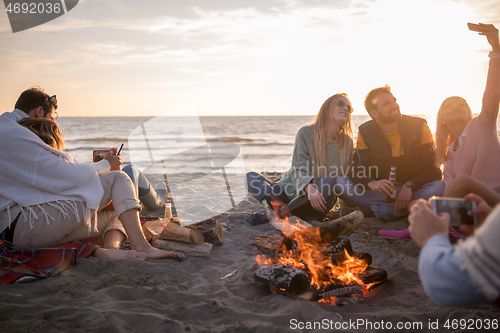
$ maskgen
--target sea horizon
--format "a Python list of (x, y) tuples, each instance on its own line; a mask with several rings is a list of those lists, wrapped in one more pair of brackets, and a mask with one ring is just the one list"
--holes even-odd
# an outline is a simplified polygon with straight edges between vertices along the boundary
[[(198, 116), (202, 131), (197, 134), (191, 131), (183, 131), (181, 122), (178, 130), (165, 130), (161, 128), (149, 134), (149, 140), (154, 143), (156, 151), (169, 149), (173, 147), (192, 146), (192, 141), (209, 142), (226, 142), (237, 144), (241, 150), (246, 171), (260, 171), (282, 172), (288, 170), (291, 164), (295, 135), (301, 127), (312, 122), (315, 116), (281, 116), (277, 115), (257, 116), (246, 116), (239, 115), (235, 116)], [(60, 117), (57, 121), (66, 140), (65, 151), (74, 156), (78, 161), (88, 163), (92, 162), (92, 150), (117, 148), (124, 142), (122, 153), (124, 164), (130, 164), (132, 154), (137, 158), (149, 161), (151, 156), (145, 148), (138, 145), (131, 133), (155, 117), (139, 116), (122, 116), (118, 117), (108, 116), (101, 117)], [(176, 154), (176, 170), (188, 170), (188, 172), (201, 172), (209, 170), (194, 169), (187, 167), (190, 162), (186, 156)], [(371, 119), (369, 115), (353, 115), (352, 120), (354, 136), (357, 137), (357, 128), (363, 123)], [(432, 132), (435, 133), (435, 118), (425, 118)], [(176, 117), (168, 118), (175, 122)]]

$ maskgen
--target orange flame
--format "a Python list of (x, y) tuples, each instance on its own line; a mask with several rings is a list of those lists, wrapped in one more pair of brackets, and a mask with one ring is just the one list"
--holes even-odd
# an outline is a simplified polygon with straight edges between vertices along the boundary
[[(368, 265), (365, 261), (352, 256), (344, 249), (346, 259), (341, 265), (336, 265), (332, 262), (332, 258), (327, 255), (326, 247), (327, 245), (321, 235), (319, 228), (313, 227), (307, 228), (299, 224), (290, 223), (288, 218), (280, 220), (283, 234), (287, 237), (294, 240), (297, 245), (297, 249), (288, 250), (283, 247), (274, 259), (267, 258), (263, 255), (257, 255), (255, 259), (259, 265), (278, 265), (282, 264), (291, 267), (308, 270), (312, 285), (319, 289), (324, 288), (333, 283), (340, 281), (346, 284), (350, 284), (355, 283), (359, 285), (365, 294), (375, 283), (365, 284), (356, 275), (365, 271)], [(322, 300), (322, 302), (331, 304), (335, 299), (334, 297), (328, 300)]]

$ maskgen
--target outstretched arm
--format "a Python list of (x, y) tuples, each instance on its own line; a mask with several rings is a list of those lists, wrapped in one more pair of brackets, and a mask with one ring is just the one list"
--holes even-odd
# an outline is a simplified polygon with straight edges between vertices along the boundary
[(484, 121), (489, 124), (496, 124), (499, 111), (500, 95), (500, 46), (498, 29), (493, 24), (480, 24), (481, 30), (480, 35), (486, 36), (489, 43), (492, 47), (492, 51), (490, 54), (490, 58), (489, 67), (485, 91), (483, 96), (483, 100), (481, 112), (479, 116)]

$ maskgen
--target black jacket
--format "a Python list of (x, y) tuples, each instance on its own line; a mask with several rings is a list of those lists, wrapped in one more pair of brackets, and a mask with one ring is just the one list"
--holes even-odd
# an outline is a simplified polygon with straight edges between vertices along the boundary
[[(358, 149), (355, 153), (354, 160), (355, 172), (351, 178), (356, 183), (361, 183), (365, 185), (374, 180), (388, 179), (390, 171), (391, 165), (400, 165), (397, 169), (397, 179), (398, 183), (404, 183), (411, 180), (416, 190), (427, 184), (434, 181), (441, 180), (442, 176), (441, 170), (435, 166), (435, 154), (433, 140), (426, 138), (428, 140), (422, 140), (422, 128), (427, 129), (426, 133), (432, 136), (428, 128), (425, 120), (421, 118), (408, 116), (403, 115), (398, 123), (401, 136), (401, 141), (404, 153), (404, 157), (392, 157), (392, 149), (384, 133), (378, 125), (373, 119), (363, 124), (359, 128), (359, 133), (364, 140), (367, 149)], [(366, 171), (363, 176), (363, 169)]]

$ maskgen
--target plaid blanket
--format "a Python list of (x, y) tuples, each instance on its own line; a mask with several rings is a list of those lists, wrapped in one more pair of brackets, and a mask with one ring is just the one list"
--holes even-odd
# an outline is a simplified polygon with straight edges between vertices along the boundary
[(96, 237), (74, 241), (60, 245), (53, 248), (45, 248), (25, 250), (13, 250), (12, 246), (0, 240), (0, 284), (9, 283), (13, 282), (24, 276), (47, 277), (59, 274), (71, 264), (76, 263), (76, 259), (86, 258), (92, 255), (102, 244), (100, 244), (100, 238)]
[[(25, 250), (13, 250), (12, 246), (0, 239), (0, 284), (10, 283), (26, 276), (43, 277), (47, 277), (59, 274), (71, 264), (75, 264), (77, 259), (87, 258), (93, 255), (94, 251), (103, 246), (101, 237), (92, 237), (74, 241), (59, 245), (53, 248), (45, 248)], [(120, 249), (127, 250), (131, 249), (128, 239), (121, 245)], [(141, 218), (141, 225), (151, 219), (146, 218)]]

